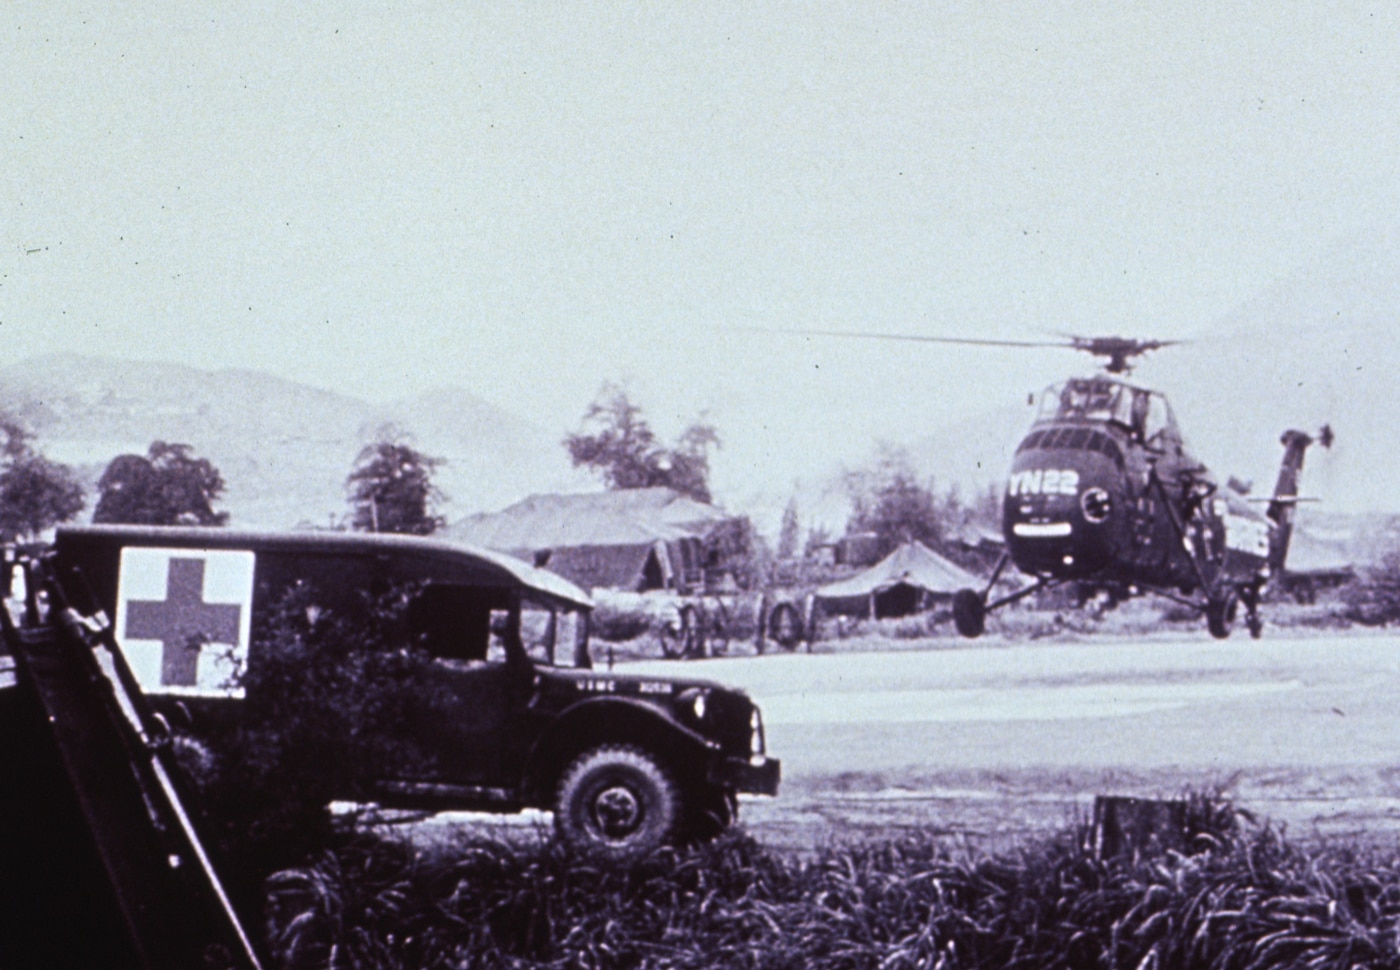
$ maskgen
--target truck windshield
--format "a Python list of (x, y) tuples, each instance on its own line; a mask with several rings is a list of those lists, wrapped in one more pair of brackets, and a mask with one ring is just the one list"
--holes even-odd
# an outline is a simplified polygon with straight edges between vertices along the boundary
[(533, 661), (554, 666), (571, 667), (589, 666), (587, 660), (588, 634), (589, 628), (587, 611), (579, 610), (568, 610), (525, 602), (521, 615), (521, 635), (528, 654)]

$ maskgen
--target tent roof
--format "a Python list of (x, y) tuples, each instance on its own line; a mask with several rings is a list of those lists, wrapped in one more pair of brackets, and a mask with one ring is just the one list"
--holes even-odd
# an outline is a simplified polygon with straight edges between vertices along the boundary
[(501, 511), (472, 516), (449, 527), (443, 533), (452, 539), (495, 549), (543, 549), (578, 546), (650, 545), (659, 540), (666, 541), (690, 537), (702, 537), (730, 516), (715, 507), (692, 500), (669, 488), (651, 488), (580, 494), (555, 494), (533, 495)]
[(660, 550), (654, 545), (575, 546), (560, 548), (552, 551), (545, 568), (588, 590), (600, 588), (634, 591), (642, 591), (645, 585), (648, 563), (653, 556), (657, 557), (657, 570), (664, 569), (661, 558), (664, 554), (664, 547)]
[(850, 578), (819, 588), (816, 594), (819, 598), (836, 599), (864, 596), (901, 584), (905, 584), (936, 593), (950, 593), (965, 587), (977, 588), (983, 583), (972, 575), (918, 542), (912, 541), (901, 545), (885, 558), (868, 569)]

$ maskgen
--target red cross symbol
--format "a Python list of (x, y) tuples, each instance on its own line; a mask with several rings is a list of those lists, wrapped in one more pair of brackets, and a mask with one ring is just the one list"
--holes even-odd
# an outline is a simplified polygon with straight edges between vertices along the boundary
[(162, 642), (161, 684), (171, 686), (196, 686), (200, 647), (206, 643), (239, 644), (241, 606), (234, 604), (210, 604), (203, 601), (205, 563), (204, 559), (172, 557), (168, 563), (166, 598), (161, 601), (129, 601), (127, 607), (125, 637), (132, 639), (155, 640)]

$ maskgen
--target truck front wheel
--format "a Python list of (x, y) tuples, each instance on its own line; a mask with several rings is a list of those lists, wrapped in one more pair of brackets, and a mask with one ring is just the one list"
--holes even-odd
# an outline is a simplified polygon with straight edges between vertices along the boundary
[(651, 754), (633, 746), (603, 746), (585, 752), (572, 762), (559, 781), (555, 803), (554, 821), (559, 836), (571, 845), (617, 858), (629, 858), (647, 853), (675, 836), (683, 809), (677, 787), (670, 774)]

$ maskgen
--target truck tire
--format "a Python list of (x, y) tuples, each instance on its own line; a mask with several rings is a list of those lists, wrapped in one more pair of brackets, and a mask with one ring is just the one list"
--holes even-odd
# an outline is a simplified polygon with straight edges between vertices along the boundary
[(703, 655), (714, 657), (727, 656), (729, 644), (729, 618), (728, 611), (722, 601), (716, 601), (712, 607), (705, 612), (705, 627)]
[(802, 638), (801, 619), (797, 606), (789, 602), (781, 602), (773, 607), (769, 615), (768, 636), (784, 650), (793, 651), (799, 644)]
[(561, 839), (574, 847), (618, 859), (633, 858), (647, 853), (671, 840), (677, 833), (683, 810), (678, 788), (670, 775), (654, 757), (637, 747), (608, 745), (590, 749), (576, 758), (565, 771), (557, 787), (554, 816), (556, 830)]
[(952, 610), (956, 629), (964, 638), (977, 638), (985, 631), (986, 604), (982, 596), (970, 589), (960, 589), (952, 597)]

